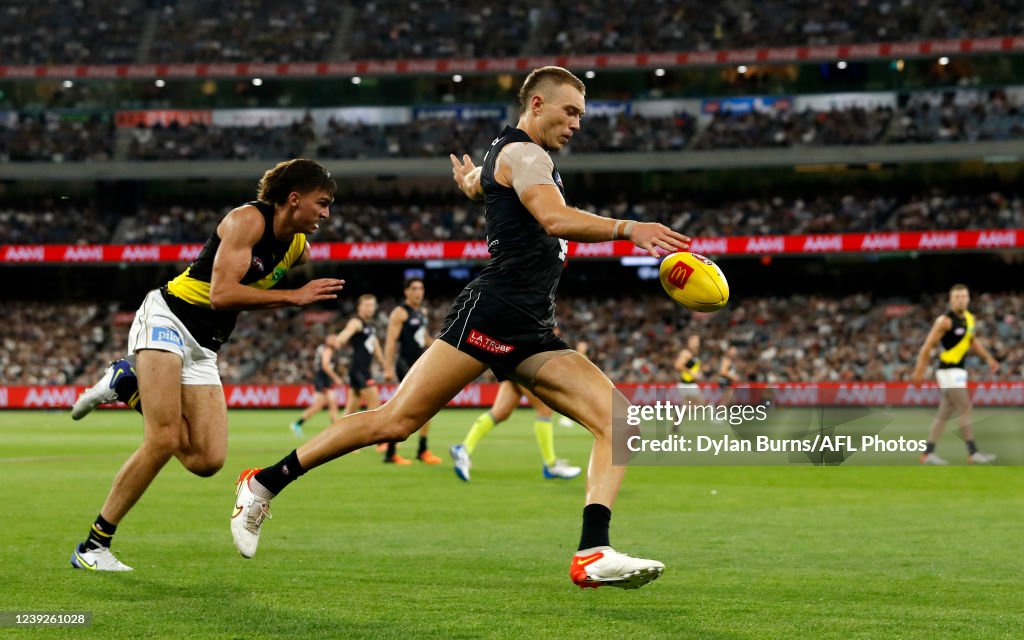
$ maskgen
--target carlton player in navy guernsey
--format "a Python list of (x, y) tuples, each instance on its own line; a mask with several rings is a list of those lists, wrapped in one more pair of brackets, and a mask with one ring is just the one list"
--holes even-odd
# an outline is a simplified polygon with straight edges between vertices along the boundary
[(305, 471), (371, 443), (405, 439), (443, 408), (459, 391), (490, 367), (499, 379), (510, 379), (533, 391), (547, 405), (585, 426), (595, 438), (588, 474), (582, 534), (577, 553), (571, 558), (570, 577), (581, 587), (615, 586), (634, 589), (660, 576), (664, 568), (661, 562), (634, 558), (611, 549), (608, 532), (611, 510), (626, 469), (612, 465), (612, 402), (615, 386), (595, 365), (571, 349), (554, 332), (554, 296), (571, 241), (592, 243), (626, 239), (653, 255), (688, 249), (690, 239), (660, 224), (610, 219), (566, 206), (561, 181), (549, 153), (563, 148), (579, 128), (585, 111), (584, 84), (571, 73), (559, 67), (543, 67), (529, 74), (519, 92), (520, 117), (516, 127), (506, 127), (493, 142), (480, 168), (469, 159), (452, 156), (454, 182), (470, 198), (485, 201), (484, 212), (491, 263), (462, 292), (450, 310), (438, 338), (413, 365), (392, 400), (378, 410), (346, 417), (271, 467), (243, 472), (237, 490), (232, 531), (237, 550), (245, 557), (254, 556), (270, 499)]
[[(422, 278), (412, 277), (405, 280), (403, 288), (404, 301), (390, 312), (384, 348), (385, 376), (388, 380), (401, 382), (415, 363), (434, 339), (429, 335), (427, 318), (423, 308), (425, 286)], [(419, 430), (419, 441), (416, 459), (424, 463), (434, 465), (439, 464), (443, 461), (428, 449), (429, 422)], [(384, 459), (398, 462), (397, 444), (393, 442), (388, 444)]]
[[(258, 200), (244, 204), (225, 215), (190, 266), (164, 286), (149, 293), (137, 312), (129, 334), (128, 355), (138, 360), (134, 368), (143, 410), (144, 428), (142, 444), (122, 466), (86, 541), (77, 547), (71, 557), (72, 565), (83, 570), (130, 571), (108, 549), (116, 528), (170, 458), (176, 457), (188, 471), (207, 478), (222, 468), (227, 448), (227, 410), (217, 364), (217, 351), (229, 338), (240, 310), (306, 305), (336, 298), (344, 282), (336, 279), (315, 279), (299, 289), (273, 290), (289, 269), (310, 259), (306, 234), (313, 233), (328, 215), (337, 185), (327, 171), (313, 160), (297, 159), (281, 163), (265, 173), (259, 183)], [(118, 380), (132, 373), (119, 362), (108, 369), (103, 378), (76, 401), (72, 417), (80, 418), (100, 404), (115, 400)]]
[(969, 291), (966, 285), (958, 284), (949, 289), (949, 311), (936, 319), (919, 353), (912, 377), (913, 382), (919, 383), (923, 381), (928, 360), (937, 344), (942, 347), (936, 367), (936, 379), (942, 392), (939, 408), (930, 430), (925, 452), (920, 457), (921, 464), (946, 465), (948, 461), (935, 454), (935, 447), (943, 432), (949, 417), (957, 416), (963, 439), (967, 448), (967, 459), (969, 464), (988, 464), (996, 460), (994, 455), (978, 451), (974, 438), (970, 415), (972, 405), (967, 386), (968, 375), (963, 363), (968, 353), (973, 350), (985, 360), (993, 374), (998, 371), (999, 365), (975, 334), (975, 317), (967, 308), (970, 301)]

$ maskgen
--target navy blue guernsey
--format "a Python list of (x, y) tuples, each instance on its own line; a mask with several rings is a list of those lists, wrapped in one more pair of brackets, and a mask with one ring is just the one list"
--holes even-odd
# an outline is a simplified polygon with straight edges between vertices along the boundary
[[(481, 173), (481, 183), (485, 197), (485, 215), (486, 237), (491, 260), (478, 277), (467, 288), (483, 291), (500, 299), (537, 321), (545, 328), (554, 328), (555, 294), (567, 255), (567, 242), (549, 235), (538, 221), (523, 205), (514, 189), (500, 184), (495, 178), (495, 161), (506, 144), (521, 142), (533, 143), (528, 134), (517, 128), (506, 126), (485, 155)], [(564, 197), (564, 190), (559, 173), (555, 169), (551, 176)]]
[(410, 365), (416, 361), (423, 353), (426, 341), (427, 324), (425, 314), (419, 309), (414, 309), (409, 305), (404, 303), (400, 306), (405, 309), (408, 315), (407, 319), (402, 325), (398, 340), (399, 353), (397, 357)]
[(376, 327), (368, 322), (359, 319), (362, 325), (362, 329), (354, 333), (349, 340), (349, 345), (353, 348), (352, 357), (350, 363), (350, 370), (360, 372), (369, 373), (376, 345)]
[[(322, 362), (322, 356), (325, 350), (329, 348), (326, 344), (322, 344), (317, 347), (314, 358), (313, 367), (314, 375), (321, 374), (327, 375), (327, 372), (324, 368)], [(333, 358), (333, 352), (331, 357)]]

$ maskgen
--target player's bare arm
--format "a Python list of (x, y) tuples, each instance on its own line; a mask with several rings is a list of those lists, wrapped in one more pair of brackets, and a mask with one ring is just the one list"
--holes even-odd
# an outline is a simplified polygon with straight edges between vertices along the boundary
[(326, 347), (321, 354), (321, 369), (331, 378), (335, 385), (342, 385), (343, 381), (335, 369), (334, 360), (334, 348)]
[(538, 184), (526, 189), (521, 196), (522, 203), (538, 221), (549, 235), (563, 239), (578, 242), (593, 243), (626, 238), (655, 257), (660, 256), (659, 251), (670, 253), (686, 250), (689, 246), (690, 238), (659, 223), (648, 223), (610, 219), (567, 206), (560, 191), (554, 185)]
[(397, 347), (397, 343), (401, 330), (402, 325), (408, 318), (408, 313), (403, 306), (397, 306), (392, 311), (389, 316), (388, 326), (385, 341), (384, 364), (385, 379), (392, 380), (396, 379), (395, 366), (395, 362)]
[(310, 246), (307, 240), (303, 252), (299, 258), (295, 261), (294, 266), (301, 266), (309, 263), (311, 259)]
[(952, 328), (952, 322), (948, 316), (942, 315), (935, 320), (919, 352), (917, 360), (912, 376), (913, 383), (922, 383), (927, 366), (927, 362), (935, 346), (938, 345), (943, 335)]
[(449, 155), (453, 165), (453, 177), (457, 185), (466, 196), (473, 200), (484, 200), (484, 195), (480, 179), (482, 167), (476, 167), (468, 154), (464, 155), (461, 163), (455, 154)]
[(691, 352), (687, 349), (682, 349), (678, 355), (674, 363), (674, 370), (681, 372), (685, 367), (686, 363), (690, 360), (692, 356)]
[(346, 344), (356, 332), (361, 331), (363, 327), (362, 321), (356, 318), (351, 318), (341, 332), (338, 333), (338, 339), (341, 344)]
[(992, 374), (996, 373), (999, 369), (999, 363), (991, 354), (979, 338), (975, 337), (971, 343), (971, 349), (985, 360)]
[(343, 280), (328, 278), (312, 280), (301, 288), (292, 290), (260, 289), (243, 285), (241, 281), (249, 269), (252, 259), (252, 250), (263, 234), (265, 226), (264, 219), (254, 206), (244, 206), (230, 212), (218, 225), (217, 232), (222, 241), (214, 259), (210, 289), (210, 304), (215, 309), (233, 309), (242, 310), (278, 308), (288, 306), (302, 306), (325, 300), (336, 299), (344, 284)]

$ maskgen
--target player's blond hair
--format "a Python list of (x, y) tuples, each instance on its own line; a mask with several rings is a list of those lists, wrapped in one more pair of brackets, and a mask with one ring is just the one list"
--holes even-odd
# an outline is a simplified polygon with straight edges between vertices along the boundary
[(524, 81), (518, 93), (520, 115), (525, 114), (529, 108), (530, 100), (541, 84), (548, 83), (558, 86), (569, 84), (578, 90), (581, 94), (585, 95), (585, 85), (581, 80), (565, 68), (554, 66), (545, 66), (533, 70)]
[(949, 291), (951, 296), (954, 292), (962, 290), (967, 291), (969, 287), (965, 284), (959, 283), (952, 286)]

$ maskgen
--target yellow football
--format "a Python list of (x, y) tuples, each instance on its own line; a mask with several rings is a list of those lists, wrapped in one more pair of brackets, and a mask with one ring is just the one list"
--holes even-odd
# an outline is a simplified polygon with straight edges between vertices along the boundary
[(711, 260), (701, 255), (687, 252), (678, 252), (665, 257), (660, 267), (660, 280), (663, 287), (670, 297), (687, 308), (697, 311), (708, 312), (716, 311), (725, 306), (729, 297), (729, 287), (726, 277), (718, 266)]

